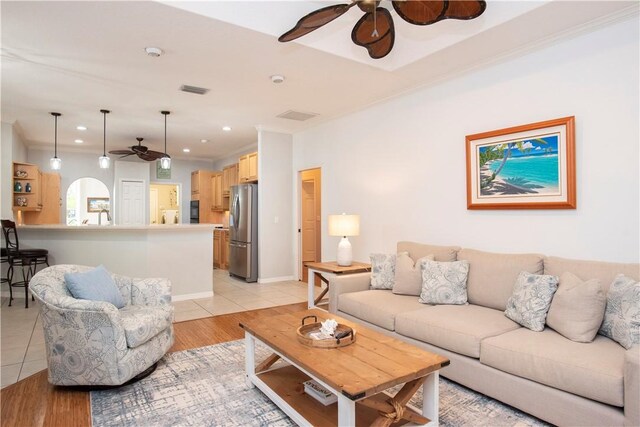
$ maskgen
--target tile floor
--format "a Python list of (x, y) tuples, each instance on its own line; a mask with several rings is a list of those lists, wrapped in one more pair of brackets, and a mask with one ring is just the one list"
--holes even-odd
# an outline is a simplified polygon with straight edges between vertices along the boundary
[[(296, 281), (288, 281), (265, 284), (249, 283), (230, 277), (226, 270), (214, 270), (214, 297), (174, 302), (175, 312), (175, 322), (190, 320), (217, 315), (302, 302), (307, 300), (307, 284)], [(16, 299), (12, 305), (8, 308), (8, 297), (2, 297), (0, 305), (0, 370), (1, 387), (5, 387), (29, 376), (47, 367), (42, 325), (39, 316), (39, 306), (37, 302), (30, 302), (30, 309), (24, 309), (24, 299)]]

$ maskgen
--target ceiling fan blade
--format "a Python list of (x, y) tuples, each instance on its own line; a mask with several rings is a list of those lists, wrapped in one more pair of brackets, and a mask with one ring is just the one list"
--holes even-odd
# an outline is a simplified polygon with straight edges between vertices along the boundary
[(132, 151), (136, 154), (145, 153), (149, 150), (148, 149), (146, 146), (138, 145), (136, 146), (134, 146), (130, 147)]
[(134, 152), (128, 152), (130, 153), (121, 156), (120, 159), (128, 157), (135, 154)]
[(348, 10), (357, 3), (355, 1), (350, 4), (346, 4), (334, 5), (322, 8), (308, 14), (300, 19), (292, 29), (281, 35), (278, 39), (281, 42), (288, 42), (294, 40), (311, 32), (334, 20), (348, 11)]
[(137, 153), (137, 156), (141, 159), (147, 161), (151, 161), (156, 160), (156, 157), (152, 155), (150, 155), (146, 153)]
[(473, 19), (481, 15), (486, 10), (486, 2), (483, 0), (460, 0), (456, 1), (448, 1), (448, 7), (445, 13), (445, 18), (466, 20)]
[(111, 154), (120, 155), (130, 154), (134, 154), (134, 152), (130, 150), (113, 150), (108, 152)]
[(156, 160), (165, 157), (165, 153), (160, 152), (151, 150), (149, 150), (145, 153), (145, 155), (153, 159), (151, 160)]
[[(385, 57), (392, 49), (395, 41), (395, 32), (393, 20), (389, 11), (385, 8), (380, 7), (376, 9), (377, 15), (374, 20), (374, 13), (367, 13), (357, 22), (352, 31), (351, 36), (353, 42), (358, 45), (366, 48), (371, 58), (378, 59)], [(377, 35), (374, 33), (377, 29)]]
[[(444, 0), (412, 0), (408, 1), (402, 0), (393, 0), (392, 3), (395, 10), (402, 19), (414, 25), (429, 25), (439, 21), (445, 18), (448, 4), (450, 8), (451, 3), (459, 3), (455, 0), (450, 1)], [(475, 3), (472, 1), (461, 1), (464, 3)]]

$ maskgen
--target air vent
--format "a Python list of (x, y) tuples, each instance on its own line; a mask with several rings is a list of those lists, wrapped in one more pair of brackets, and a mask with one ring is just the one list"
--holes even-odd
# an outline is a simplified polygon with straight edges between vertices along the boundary
[(182, 85), (180, 88), (181, 91), (195, 94), (202, 95), (206, 94), (209, 90), (209, 89), (194, 86), (186, 85)]
[(305, 121), (314, 117), (318, 116), (318, 114), (314, 113), (307, 113), (296, 111), (290, 110), (278, 115), (277, 117), (282, 118), (299, 121)]

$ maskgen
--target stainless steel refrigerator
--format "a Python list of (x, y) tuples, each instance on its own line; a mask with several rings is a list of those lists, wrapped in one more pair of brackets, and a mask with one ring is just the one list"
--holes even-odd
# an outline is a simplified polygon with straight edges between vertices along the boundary
[(230, 210), (229, 219), (230, 239), (229, 270), (230, 274), (244, 279), (248, 282), (257, 282), (258, 276), (258, 186), (254, 184), (241, 184), (231, 187), (230, 198)]

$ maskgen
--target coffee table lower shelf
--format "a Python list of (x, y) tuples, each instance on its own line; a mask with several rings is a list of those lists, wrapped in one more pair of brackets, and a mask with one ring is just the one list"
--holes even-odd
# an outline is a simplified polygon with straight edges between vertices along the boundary
[[(340, 426), (368, 426), (375, 425), (398, 426), (406, 424), (407, 420), (380, 423), (380, 411), (372, 407), (377, 404), (383, 407), (390, 396), (384, 392), (366, 398), (368, 406), (359, 401), (353, 401), (338, 393), (338, 402), (325, 406), (304, 392), (304, 382), (310, 379), (315, 379), (298, 368), (285, 358), (280, 356), (288, 365), (259, 372), (254, 372), (255, 364), (255, 338), (246, 332), (245, 337), (247, 361), (247, 382), (249, 386), (256, 386), (296, 423), (301, 426), (327, 427)], [(428, 404), (429, 409), (420, 411), (411, 405), (405, 406), (405, 411), (411, 411), (417, 415), (422, 413), (429, 412), (437, 414), (437, 391), (435, 391), (435, 405)], [(437, 390), (438, 378), (438, 372), (433, 372), (427, 380), (431, 387)], [(427, 420), (426, 426), (437, 425), (437, 421)]]

